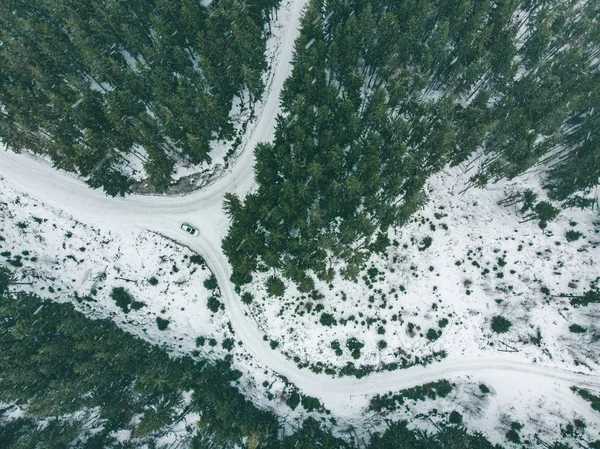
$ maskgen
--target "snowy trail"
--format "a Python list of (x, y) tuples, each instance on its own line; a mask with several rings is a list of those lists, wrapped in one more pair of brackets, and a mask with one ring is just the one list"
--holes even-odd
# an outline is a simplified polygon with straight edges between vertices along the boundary
[[(0, 150), (0, 174), (19, 190), (53, 207), (63, 210), (82, 222), (122, 228), (126, 226), (141, 228), (162, 234), (189, 247), (203, 256), (217, 278), (225, 305), (238, 339), (259, 364), (285, 376), (305, 394), (321, 398), (326, 405), (333, 403), (350, 403), (353, 397), (400, 390), (440, 379), (469, 375), (483, 376), (487, 373), (506, 376), (516, 383), (525, 378), (538, 378), (565, 385), (600, 388), (600, 376), (575, 373), (563, 369), (535, 365), (521, 356), (513, 354), (472, 358), (447, 359), (426, 367), (418, 366), (403, 370), (378, 373), (359, 379), (349, 377), (335, 378), (298, 369), (294, 363), (272, 349), (263, 339), (255, 324), (245, 313), (230, 281), (230, 267), (220, 248), (220, 243), (228, 228), (228, 221), (222, 210), (222, 202), (225, 192), (237, 192), (243, 195), (253, 187), (253, 148), (258, 142), (272, 140), (279, 107), (279, 96), (285, 80), (291, 72), (291, 63), (294, 42), (299, 34), (300, 15), (307, 0), (298, 0), (292, 6), (267, 98), (255, 128), (247, 140), (240, 156), (227, 174), (203, 190), (184, 196), (130, 196), (126, 198), (110, 198), (96, 190), (92, 190), (71, 174), (55, 170), (49, 164), (29, 156)], [(200, 229), (200, 236), (192, 237), (180, 230), (180, 225), (185, 220)], [(347, 407), (347, 414), (351, 413), (352, 407)]]

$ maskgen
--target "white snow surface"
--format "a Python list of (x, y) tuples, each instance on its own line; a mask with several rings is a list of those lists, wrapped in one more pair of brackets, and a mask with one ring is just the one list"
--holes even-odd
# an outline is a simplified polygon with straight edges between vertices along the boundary
[[(533, 360), (528, 352), (510, 353), (476, 350), (462, 354), (460, 350), (452, 351), (446, 360), (425, 367), (419, 366), (391, 372), (379, 372), (360, 379), (349, 377), (336, 378), (299, 369), (279, 351), (271, 349), (254, 319), (240, 300), (229, 280), (231, 269), (220, 248), (220, 243), (228, 228), (228, 221), (222, 210), (222, 202), (225, 192), (235, 192), (242, 196), (253, 188), (253, 149), (258, 142), (271, 140), (279, 107), (279, 95), (284, 81), (291, 72), (291, 60), (294, 42), (299, 33), (299, 20), (305, 1), (293, 2), (281, 47), (281, 53), (273, 69), (275, 73), (257, 123), (234, 164), (223, 176), (204, 189), (185, 196), (130, 196), (126, 198), (109, 198), (99, 191), (93, 191), (71, 174), (55, 170), (47, 162), (29, 156), (0, 151), (0, 174), (11, 189), (39, 201), (40, 208), (57, 208), (79, 222), (116, 234), (130, 236), (123, 244), (132, 245), (121, 249), (122, 253), (135, 252), (136, 239), (148, 239), (150, 248), (154, 242), (144, 231), (157, 232), (202, 255), (218, 281), (227, 316), (239, 341), (262, 371), (268, 369), (285, 377), (305, 394), (319, 398), (335, 417), (351, 422), (364, 413), (370, 396), (403, 389), (440, 379), (458, 380), (467, 375), (480, 379), (490, 379), (491, 386), (528, 384), (527, 390), (543, 396), (555, 388), (564, 391), (572, 385), (599, 390), (600, 380), (597, 370), (578, 372), (569, 365), (546, 359)], [(180, 228), (181, 222), (188, 222), (199, 229), (200, 235), (195, 237), (185, 234)], [(478, 317), (470, 332), (480, 331), (482, 319)], [(458, 340), (471, 338), (474, 334), (454, 337)], [(486, 286), (480, 285), (476, 295), (482, 294)], [(504, 226), (512, 228), (514, 218)], [(83, 271), (75, 284), (85, 278)], [(474, 215), (465, 220), (475, 220)], [(6, 188), (0, 194), (4, 197)]]

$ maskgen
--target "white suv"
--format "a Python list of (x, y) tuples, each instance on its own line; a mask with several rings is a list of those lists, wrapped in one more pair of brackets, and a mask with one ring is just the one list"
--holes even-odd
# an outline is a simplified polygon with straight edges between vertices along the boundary
[(195, 236), (199, 234), (199, 232), (197, 229), (190, 225), (186, 223), (184, 223), (181, 225), (181, 229), (182, 229), (191, 235)]

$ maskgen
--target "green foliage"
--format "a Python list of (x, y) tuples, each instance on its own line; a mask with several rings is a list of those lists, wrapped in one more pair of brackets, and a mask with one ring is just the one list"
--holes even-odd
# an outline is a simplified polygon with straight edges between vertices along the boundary
[(161, 318), (162, 317), (156, 317), (156, 322), (159, 330), (163, 331), (166, 330), (170, 322), (169, 320)]
[(578, 324), (573, 324), (569, 326), (569, 331), (573, 333), (585, 333), (587, 329)]
[(436, 340), (440, 337), (442, 332), (432, 328), (429, 328), (429, 329), (426, 335), (427, 339), (432, 342)]
[(592, 408), (600, 413), (600, 396), (593, 394), (588, 390), (576, 387), (571, 387), (571, 390), (576, 393), (584, 399), (589, 402)]
[(300, 397), (299, 393), (295, 390), (293, 390), (289, 395), (286, 402), (289, 407), (293, 410), (297, 409), (296, 408), (300, 403)]
[(253, 295), (249, 292), (244, 292), (241, 297), (242, 302), (247, 305), (249, 305), (252, 303), (253, 299)]
[(12, 271), (5, 267), (0, 267), (0, 296), (6, 294), (8, 291), (9, 286), (13, 283), (13, 276)]
[(214, 274), (211, 274), (210, 277), (205, 280), (203, 284), (207, 290), (212, 291), (217, 290), (218, 286), (217, 280)]
[(438, 321), (438, 326), (441, 328), (443, 328), (447, 326), (449, 322), (448, 319), (444, 318), (443, 318)]
[(510, 429), (506, 434), (506, 436), (507, 440), (513, 443), (517, 444), (521, 442), (519, 433), (514, 429)]
[(148, 283), (153, 286), (157, 285), (159, 281), (158, 280), (155, 276), (153, 276), (148, 279)]
[[(54, 417), (96, 408), (99, 414), (96, 418), (102, 426), (101, 436), (106, 439), (111, 431), (127, 428), (139, 436), (150, 436), (174, 422), (176, 409), (181, 413), (182, 391), (193, 391), (191, 411), (202, 414), (204, 423), (216, 441), (241, 444), (242, 438), (255, 430), (266, 439), (276, 439), (277, 422), (275, 417), (253, 407), (230, 383), (237, 378), (226, 363), (220, 362), (213, 366), (205, 362), (195, 362), (188, 358), (172, 358), (164, 351), (124, 332), (108, 320), (89, 320), (70, 305), (43, 301), (32, 295), (16, 294), (11, 297), (0, 296), (0, 339), (3, 343), (3, 355), (0, 359), (0, 402), (25, 405), (32, 420), (38, 417)], [(48, 433), (40, 426), (19, 422), (19, 429), (13, 429), (10, 438), (17, 438), (26, 447), (68, 447), (67, 443), (57, 438), (60, 433), (69, 443), (82, 431), (58, 420), (51, 419), (56, 433)], [(132, 416), (142, 415), (141, 423), (135, 428), (131, 427)], [(0, 441), (7, 436), (4, 430), (0, 430)], [(239, 412), (243, 419), (235, 418)], [(231, 407), (223, 407), (227, 402)], [(56, 441), (54, 446), (49, 441)]]
[(207, 306), (210, 311), (214, 313), (218, 313), (219, 309), (224, 308), (224, 305), (214, 296), (212, 295), (208, 297), (207, 302)]
[[(282, 106), (273, 143), (261, 143), (255, 147), (257, 190), (243, 198), (227, 198), (225, 206), (233, 221), (222, 246), (233, 268), (232, 281), (239, 285), (251, 281), (253, 273), (276, 269), (308, 293), (312, 274), (325, 281), (338, 274), (356, 280), (371, 253), (383, 251), (388, 246), (387, 229), (405, 223), (424, 201), (424, 181), (448, 162), (458, 165), (480, 148), (479, 169), (469, 185), (482, 186), (491, 180), (518, 175), (556, 148), (556, 169), (551, 170), (546, 183), (557, 198), (569, 200), (578, 187), (589, 189), (599, 182), (600, 164), (596, 149), (600, 134), (598, 102), (600, 91), (595, 61), (589, 46), (600, 45), (595, 19), (597, 13), (593, 6), (546, 8), (535, 2), (516, 1), (503, 3), (465, 2), (450, 6), (437, 2), (354, 2), (343, 7), (334, 2), (311, 2), (302, 21), (301, 35), (296, 43), (292, 73), (281, 94)], [(543, 227), (558, 214), (558, 209), (535, 196), (524, 211)], [(418, 244), (422, 252), (433, 243), (430, 235)], [(332, 271), (339, 261), (340, 273)]]
[(343, 354), (343, 352), (341, 348), (340, 343), (338, 340), (333, 340), (330, 345), (331, 347), (335, 352), (336, 356), (341, 357)]
[(320, 319), (320, 323), (324, 326), (333, 326), (337, 325), (337, 321), (332, 314), (326, 313), (325, 312), (321, 314)]
[(121, 287), (114, 287), (111, 292), (110, 296), (115, 302), (118, 307), (122, 309), (124, 313), (128, 313), (132, 310), (137, 310), (145, 305), (140, 302), (135, 301), (129, 292), (125, 288)]
[(354, 359), (359, 359), (361, 354), (360, 351), (364, 346), (364, 344), (354, 337), (349, 338), (346, 343), (347, 348), (351, 351), (351, 354)]
[(222, 346), (226, 351), (230, 351), (234, 348), (235, 344), (235, 340), (231, 338), (227, 338), (222, 342)]
[[(179, 161), (197, 164), (210, 161), (210, 141), (215, 138), (226, 139), (233, 137), (233, 126), (228, 116), (234, 97), (246, 92), (247, 108), (259, 97), (263, 90), (262, 75), (266, 69), (265, 48), (267, 34), (263, 32), (269, 14), (278, 4), (277, 0), (263, 1), (250, 6), (228, 1), (204, 7), (198, 2), (183, 0), (166, 4), (164, 0), (113, 2), (91, 0), (84, 5), (48, 0), (41, 0), (31, 4), (15, 6), (4, 2), (0, 6), (0, 103), (0, 139), (10, 148), (16, 151), (26, 148), (51, 157), (57, 167), (79, 173), (93, 188), (103, 188), (108, 195), (125, 195), (131, 188), (133, 181), (128, 174), (129, 159), (136, 157), (142, 161), (151, 182), (158, 191), (164, 191), (170, 184), (175, 162)], [(35, 36), (44, 36), (42, 44)], [(144, 148), (145, 152), (138, 152), (137, 146)]]
[(270, 276), (266, 282), (267, 288), (267, 292), (269, 296), (273, 296), (282, 297), (285, 292), (285, 285), (282, 280), (275, 276)]
[(314, 410), (318, 410), (321, 406), (320, 401), (316, 398), (302, 395), (301, 398), (301, 403), (304, 409), (309, 412)]
[(579, 240), (579, 238), (583, 235), (581, 232), (572, 230), (568, 230), (565, 234), (565, 237), (567, 241), (571, 242)]
[(194, 254), (189, 257), (190, 264), (191, 263), (200, 265), (204, 265), (205, 263), (204, 259), (200, 255), (196, 254)]
[(462, 423), (463, 419), (462, 415), (458, 412), (455, 410), (450, 413), (448, 421), (452, 424), (456, 424), (458, 425)]
[(390, 393), (382, 396), (377, 394), (371, 401), (370, 408), (375, 411), (378, 412), (384, 409), (391, 411), (396, 409), (407, 400), (422, 401), (427, 398), (432, 399), (439, 397), (444, 398), (453, 390), (453, 384), (446, 380), (441, 381), (429, 383), (416, 387), (404, 390), (394, 394)]
[(510, 321), (503, 317), (497, 315), (492, 318), (492, 320), (491, 327), (493, 331), (500, 334), (500, 333), (504, 333), (508, 332), (512, 325)]

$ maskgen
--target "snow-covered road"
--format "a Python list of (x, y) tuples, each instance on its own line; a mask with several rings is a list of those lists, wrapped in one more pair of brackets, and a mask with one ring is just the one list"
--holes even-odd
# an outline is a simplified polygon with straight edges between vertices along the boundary
[[(361, 379), (349, 378), (333, 378), (298, 369), (294, 362), (288, 360), (280, 353), (271, 349), (251, 319), (247, 317), (230, 281), (230, 267), (219, 245), (227, 231), (228, 221), (222, 210), (223, 195), (227, 192), (237, 192), (243, 195), (253, 187), (253, 149), (257, 142), (272, 140), (277, 115), (279, 111), (279, 96), (284, 81), (290, 73), (294, 42), (299, 33), (300, 15), (307, 0), (299, 0), (293, 3), (271, 79), (267, 97), (255, 127), (246, 140), (242, 152), (231, 169), (214, 183), (204, 189), (185, 196), (129, 196), (125, 198), (109, 198), (99, 191), (90, 189), (74, 176), (54, 169), (48, 164), (30, 156), (0, 150), (0, 174), (20, 191), (64, 211), (83, 223), (104, 225), (112, 228), (130, 226), (157, 232), (183, 244), (202, 255), (217, 278), (225, 305), (238, 339), (261, 366), (267, 367), (285, 377), (306, 394), (322, 399), (326, 406), (329, 401), (350, 402), (352, 397), (398, 390), (441, 379), (474, 374), (483, 378), (487, 374), (504, 375), (516, 383), (522, 379), (534, 377), (566, 385), (600, 388), (600, 376), (580, 374), (557, 368), (536, 365), (517, 354), (510, 354), (467, 359), (447, 359), (426, 367), (418, 366), (403, 370), (373, 374)], [(181, 231), (180, 224), (185, 221), (200, 229), (200, 236), (192, 237)]]

